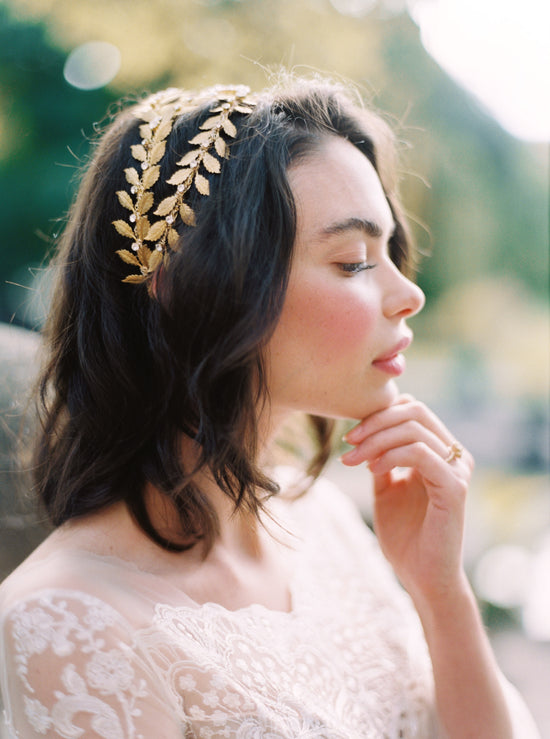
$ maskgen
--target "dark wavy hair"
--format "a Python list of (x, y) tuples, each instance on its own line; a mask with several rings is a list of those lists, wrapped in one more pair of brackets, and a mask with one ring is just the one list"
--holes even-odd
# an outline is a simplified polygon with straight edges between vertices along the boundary
[[(116, 232), (111, 222), (127, 216), (114, 193), (125, 188), (124, 169), (134, 165), (130, 146), (140, 142), (139, 123), (129, 107), (121, 111), (104, 133), (85, 172), (54, 262), (57, 273), (51, 312), (45, 330), (47, 356), (39, 383), (40, 430), (35, 447), (34, 474), (37, 491), (53, 526), (124, 500), (143, 531), (161, 547), (184, 550), (201, 540), (207, 552), (218, 532), (217, 515), (181, 459), (182, 434), (194, 439), (200, 452), (198, 467), (205, 467), (236, 506), (258, 513), (266, 499), (279, 488), (260, 468), (257, 457), (257, 409), (269, 400), (261, 354), (280, 317), (291, 265), (296, 226), (295, 206), (287, 177), (287, 168), (317, 150), (326, 136), (340, 136), (350, 141), (370, 160), (380, 177), (397, 226), (390, 245), (392, 259), (403, 272), (410, 268), (411, 246), (396, 191), (393, 140), (387, 125), (340, 86), (323, 80), (295, 80), (265, 91), (253, 112), (231, 116), (239, 131), (219, 174), (210, 177), (210, 197), (193, 196), (190, 203), (197, 214), (196, 228), (178, 224), (181, 244), (162, 273), (161, 288), (153, 298), (145, 285), (122, 284), (128, 269), (115, 252), (128, 247), (127, 240)], [(171, 132), (154, 195), (156, 204), (173, 192), (166, 182), (208, 113), (209, 105), (180, 117)], [(148, 481), (174, 503), (180, 517), (183, 545), (167, 540), (155, 530), (147, 513), (143, 492)], [(315, 478), (329, 456), (333, 420), (310, 417), (319, 448), (307, 471)]]

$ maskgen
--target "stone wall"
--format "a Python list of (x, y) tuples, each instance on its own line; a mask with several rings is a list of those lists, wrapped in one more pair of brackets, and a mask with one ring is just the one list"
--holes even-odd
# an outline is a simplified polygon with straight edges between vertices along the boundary
[(33, 332), (5, 324), (0, 324), (0, 581), (15, 568), (46, 535), (47, 527), (41, 524), (33, 501), (29, 475), (24, 452), (33, 418), (31, 394), (38, 364), (39, 336)]

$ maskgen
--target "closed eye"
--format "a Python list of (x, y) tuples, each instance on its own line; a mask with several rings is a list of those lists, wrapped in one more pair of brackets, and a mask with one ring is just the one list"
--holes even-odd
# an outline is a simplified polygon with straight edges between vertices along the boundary
[(361, 261), (362, 262), (346, 263), (339, 263), (338, 266), (342, 271), (348, 274), (355, 274), (375, 267), (375, 264), (368, 264), (367, 262)]

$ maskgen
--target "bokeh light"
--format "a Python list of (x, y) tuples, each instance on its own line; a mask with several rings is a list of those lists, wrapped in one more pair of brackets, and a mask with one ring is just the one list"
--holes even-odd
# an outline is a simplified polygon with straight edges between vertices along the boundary
[(474, 583), (477, 593), (486, 601), (503, 608), (512, 608), (521, 606), (525, 600), (530, 564), (530, 555), (524, 547), (509, 545), (504, 545), (490, 549), (479, 561), (475, 569), (474, 578)]
[(65, 64), (63, 73), (66, 81), (72, 86), (82, 90), (91, 90), (103, 87), (112, 81), (120, 69), (121, 61), (121, 55), (119, 49), (113, 44), (102, 41), (92, 41), (83, 44), (74, 49), (69, 55)]
[(522, 615), (523, 626), (526, 633), (531, 639), (550, 642), (550, 533), (544, 537), (538, 552), (534, 557), (531, 569), (530, 583), (526, 597)]
[(354, 17), (361, 17), (372, 11), (378, 5), (378, 0), (330, 0), (332, 6), (341, 14)]

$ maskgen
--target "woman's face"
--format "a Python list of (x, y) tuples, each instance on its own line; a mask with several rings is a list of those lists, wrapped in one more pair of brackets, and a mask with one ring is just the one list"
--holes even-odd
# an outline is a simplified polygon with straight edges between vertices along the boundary
[(410, 342), (412, 335), (405, 320), (419, 311), (425, 302), (422, 291), (401, 274), (389, 257), (388, 244), (394, 225), (392, 215), (376, 171), (366, 157), (344, 138), (328, 136), (320, 148), (289, 169), (289, 181), (297, 207), (297, 235), (289, 284), (280, 320), (267, 346), (266, 365), (272, 412), (278, 414), (296, 410), (323, 416), (360, 419), (392, 402), (397, 392), (394, 380), (404, 369), (404, 360), (400, 353)]

